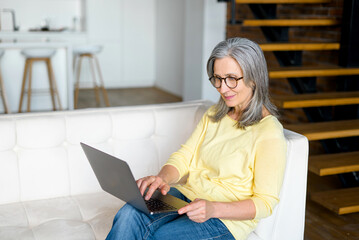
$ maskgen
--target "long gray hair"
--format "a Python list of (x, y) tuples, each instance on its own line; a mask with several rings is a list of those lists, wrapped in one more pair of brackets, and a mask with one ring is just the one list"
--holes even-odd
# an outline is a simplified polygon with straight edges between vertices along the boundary
[[(253, 91), (253, 95), (247, 107), (243, 111), (237, 123), (237, 127), (244, 129), (245, 127), (250, 126), (258, 122), (263, 118), (262, 113), (262, 108), (265, 107), (273, 116), (279, 117), (277, 108), (271, 102), (269, 97), (268, 84), (269, 79), (268, 75), (267, 64), (263, 53), (260, 47), (256, 43), (245, 38), (237, 38), (233, 38), (220, 42), (213, 50), (207, 62), (207, 72), (209, 77), (213, 76), (214, 72), (213, 68), (216, 59), (220, 59), (226, 57), (230, 57), (237, 61), (241, 68), (243, 73), (243, 80), (245, 85), (251, 87)], [(228, 107), (221, 96), (220, 99), (215, 106), (215, 115), (209, 116), (211, 120), (216, 122), (220, 120), (229, 112), (233, 110), (233, 107)]]

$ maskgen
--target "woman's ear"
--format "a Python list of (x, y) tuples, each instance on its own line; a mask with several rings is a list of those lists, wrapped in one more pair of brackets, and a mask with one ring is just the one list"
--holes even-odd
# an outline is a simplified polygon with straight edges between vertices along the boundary
[(250, 86), (254, 92), (255, 88), (256, 90), (256, 85), (254, 81), (251, 81), (250, 84)]

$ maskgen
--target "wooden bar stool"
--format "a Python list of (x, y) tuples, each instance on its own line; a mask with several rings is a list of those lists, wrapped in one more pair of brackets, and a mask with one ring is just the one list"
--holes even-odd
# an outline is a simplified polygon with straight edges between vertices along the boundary
[[(105, 90), (103, 78), (100, 67), (98, 59), (96, 55), (102, 50), (102, 47), (98, 45), (94, 45), (92, 46), (82, 46), (74, 47), (73, 51), (74, 55), (74, 61), (73, 66), (76, 73), (75, 93), (74, 100), (74, 108), (76, 109), (78, 106), (78, 100), (80, 88), (80, 80), (82, 64), (82, 60), (86, 58), (88, 59), (90, 66), (89, 66), (91, 70), (94, 89), (96, 100), (97, 105), (100, 106), (100, 98), (99, 94), (101, 89), (103, 97), (106, 106), (108, 107), (110, 106), (106, 89)], [(99, 82), (96, 81), (96, 70), (99, 78)]]
[[(26, 58), (24, 71), (21, 91), (19, 107), (19, 112), (21, 112), (25, 93), (27, 92), (27, 112), (30, 112), (31, 106), (31, 97), (32, 91), (31, 87), (32, 81), (32, 66), (34, 62), (45, 62), (47, 67), (48, 77), (49, 81), (49, 85), (51, 97), (53, 109), (55, 112), (56, 108), (55, 95), (56, 95), (58, 105), (60, 110), (62, 109), (60, 98), (58, 92), (56, 83), (51, 62), (51, 57), (55, 54), (56, 50), (52, 49), (26, 49), (21, 51), (21, 52)], [(28, 78), (28, 88), (25, 92), (25, 86)], [(29, 75), (28, 77), (27, 79), (27, 75)]]
[[(9, 110), (7, 99), (4, 85), (2, 77), (1, 69), (1, 65), (0, 67), (0, 93), (2, 100), (4, 108), (4, 112), (7, 113), (11, 113), (10, 108)], [(1, 59), (4, 54), (4, 50), (2, 49), (0, 49), (0, 61)]]

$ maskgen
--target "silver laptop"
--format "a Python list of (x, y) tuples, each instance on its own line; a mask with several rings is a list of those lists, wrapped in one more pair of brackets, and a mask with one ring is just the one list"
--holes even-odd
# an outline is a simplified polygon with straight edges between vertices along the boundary
[(81, 142), (81, 145), (100, 184), (103, 190), (120, 199), (128, 203), (139, 210), (148, 214), (152, 214), (164, 212), (171, 212), (176, 211), (180, 208), (188, 204), (188, 203), (178, 198), (168, 194), (163, 196), (159, 191), (155, 191), (150, 200), (146, 201), (141, 194), (131, 171), (127, 163), (122, 160), (101, 151), (85, 144)]

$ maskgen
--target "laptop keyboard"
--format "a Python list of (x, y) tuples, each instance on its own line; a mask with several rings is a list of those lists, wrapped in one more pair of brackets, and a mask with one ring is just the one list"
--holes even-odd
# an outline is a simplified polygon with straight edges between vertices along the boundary
[(145, 202), (149, 210), (153, 212), (157, 211), (170, 210), (175, 210), (176, 208), (160, 200), (151, 198)]

